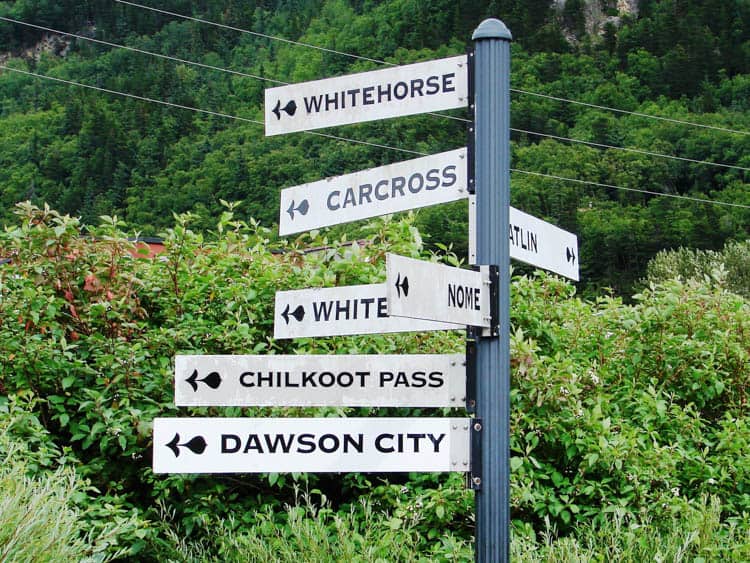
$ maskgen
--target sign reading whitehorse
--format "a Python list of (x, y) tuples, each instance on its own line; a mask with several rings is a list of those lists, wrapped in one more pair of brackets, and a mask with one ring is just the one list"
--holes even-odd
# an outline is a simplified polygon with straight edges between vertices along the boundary
[(468, 471), (470, 463), (470, 419), (466, 418), (155, 418), (153, 426), (153, 469), (155, 473), (237, 473), (292, 472), (401, 472)]
[(175, 361), (175, 405), (180, 406), (383, 406), (456, 407), (463, 406), (466, 394), (465, 358), (463, 354), (438, 355), (416, 354), (412, 355), (177, 355)]
[(362, 285), (282, 291), (276, 292), (275, 303), (274, 338), (280, 339), (291, 338), (365, 334), (392, 333), (418, 331), (459, 329), (464, 327), (455, 324), (403, 318), (389, 317), (385, 283)]
[(466, 148), (451, 151), (322, 180), (285, 189), (281, 193), (279, 232), (281, 236), (382, 215), (459, 200), (467, 196), (467, 179)]
[(468, 82), (467, 55), (454, 57), (319, 80), (265, 89), (265, 131), (267, 136), (422, 113), (468, 106)]

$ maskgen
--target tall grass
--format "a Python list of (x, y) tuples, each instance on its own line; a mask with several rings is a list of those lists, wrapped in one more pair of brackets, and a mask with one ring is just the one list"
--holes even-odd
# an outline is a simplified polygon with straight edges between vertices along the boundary
[(699, 563), (718, 561), (725, 563), (744, 563), (750, 560), (750, 527), (747, 517), (727, 522), (721, 522), (721, 505), (718, 498), (704, 498), (695, 506), (686, 505), (684, 511), (674, 515), (671, 521), (657, 523), (650, 520), (647, 516), (639, 519), (620, 511), (615, 511), (612, 517), (603, 524), (587, 527), (579, 526), (573, 535), (563, 538), (556, 538), (553, 530), (548, 527), (539, 538), (532, 534), (515, 534), (512, 546), (512, 561), (528, 563), (620, 562), (624, 563), (659, 562), (678, 563), (682, 562)]

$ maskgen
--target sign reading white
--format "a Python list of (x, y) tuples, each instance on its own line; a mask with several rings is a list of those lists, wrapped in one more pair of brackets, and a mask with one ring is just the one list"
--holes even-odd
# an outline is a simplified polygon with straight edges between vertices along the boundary
[(467, 197), (467, 179), (466, 148), (451, 151), (305, 184), (285, 189), (281, 193), (279, 232), (281, 236), (314, 229), (458, 200)]
[(454, 324), (402, 318), (389, 317), (385, 283), (362, 285), (282, 291), (276, 292), (275, 303), (274, 338), (279, 339), (306, 337), (388, 333), (437, 330), (451, 330), (463, 328)]
[[(528, 264), (554, 272), (575, 281), (579, 281), (578, 247), (577, 236), (556, 226), (532, 216), (510, 206), (509, 211), (509, 235), (510, 257)], [(476, 264), (476, 215), (475, 196), (470, 196), (469, 229), (469, 263)]]
[(153, 426), (153, 469), (155, 473), (245, 473), (290, 472), (400, 472), (468, 471), (470, 467), (469, 444), (469, 418), (155, 418)]
[(175, 361), (175, 405), (180, 406), (375, 406), (458, 407), (464, 405), (466, 388), (465, 356), (461, 354), (439, 355), (416, 354), (412, 355), (177, 355)]
[(488, 276), (482, 272), (473, 271), (404, 257), (393, 254), (386, 255), (388, 314), (394, 317), (405, 317), (431, 320), (483, 327), (489, 327), (491, 323)]
[(265, 131), (267, 136), (422, 113), (468, 106), (468, 84), (467, 55), (454, 57), (319, 80), (265, 89)]

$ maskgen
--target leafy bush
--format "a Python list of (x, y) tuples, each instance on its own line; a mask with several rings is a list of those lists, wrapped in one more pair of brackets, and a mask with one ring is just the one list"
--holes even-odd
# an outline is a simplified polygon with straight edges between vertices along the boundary
[(680, 278), (684, 280), (708, 280), (750, 299), (750, 241), (727, 243), (721, 251), (701, 250), (695, 250), (687, 248), (660, 251), (647, 265), (646, 276), (641, 283), (646, 286), (652, 283), (658, 283), (675, 278)]
[[(363, 246), (315, 232), (281, 243), (254, 221), (241, 221), (235, 204), (227, 204), (215, 231), (204, 235), (191, 230), (192, 215), (179, 215), (165, 234), (165, 253), (156, 259), (137, 259), (118, 219), (109, 217), (84, 237), (77, 220), (32, 205), (19, 206), (19, 225), (0, 236), (0, 246), (13, 253), (13, 263), (0, 268), (0, 349), (7, 361), (0, 363), (0, 394), (38, 398), (28, 412), (45, 431), (27, 466), (32, 473), (55, 468), (60, 451), (91, 484), (81, 515), (87, 530), (104, 530), (105, 522), (120, 519), (125, 527), (105, 553), (125, 548), (129, 556), (145, 560), (179, 560), (191, 550), (214, 548), (218, 526), (226, 530), (227, 550), (259, 550), (287, 538), (285, 505), (295, 506), (297, 485), (320, 492), (331, 502), (318, 512), (305, 505), (294, 509), (298, 525), (292, 544), (308, 533), (322, 540), (339, 518), (353, 531), (372, 516), (375, 528), (393, 526), (393, 541), (406, 542), (394, 529), (405, 525), (416, 557), (448, 558), (452, 548), (462, 555), (474, 532), (472, 497), (460, 475), (309, 474), (229, 475), (154, 475), (151, 470), (151, 420), (178, 413), (173, 402), (173, 358), (176, 353), (449, 353), (464, 347), (461, 333), (398, 334), (276, 341), (272, 338), (273, 296), (277, 289), (383, 282), (385, 252), (426, 257), (413, 217), (378, 220), (361, 229), (368, 242)], [(653, 284), (627, 304), (612, 297), (583, 301), (568, 282), (543, 274), (515, 277), (512, 286), (511, 484), (513, 517), (518, 525), (544, 531), (547, 522), (562, 535), (579, 533), (581, 526), (606, 526), (615, 512), (632, 521), (667, 525), (707, 494), (720, 499), (724, 520), (750, 515), (750, 423), (747, 417), (747, 367), (750, 363), (750, 305), (740, 296), (699, 281)], [(427, 416), (455, 413), (433, 409), (271, 408), (195, 408), (187, 414), (241, 416)], [(432, 256), (456, 264), (456, 256)]]

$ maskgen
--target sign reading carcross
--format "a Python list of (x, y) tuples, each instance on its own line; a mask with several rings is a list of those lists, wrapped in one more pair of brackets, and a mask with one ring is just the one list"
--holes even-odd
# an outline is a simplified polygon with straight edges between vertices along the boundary
[(267, 136), (422, 113), (468, 106), (468, 82), (467, 55), (454, 57), (319, 80), (265, 89), (265, 131)]
[(451, 151), (313, 182), (285, 189), (281, 193), (279, 232), (281, 236), (337, 224), (454, 201), (467, 197), (467, 179), (466, 148)]

